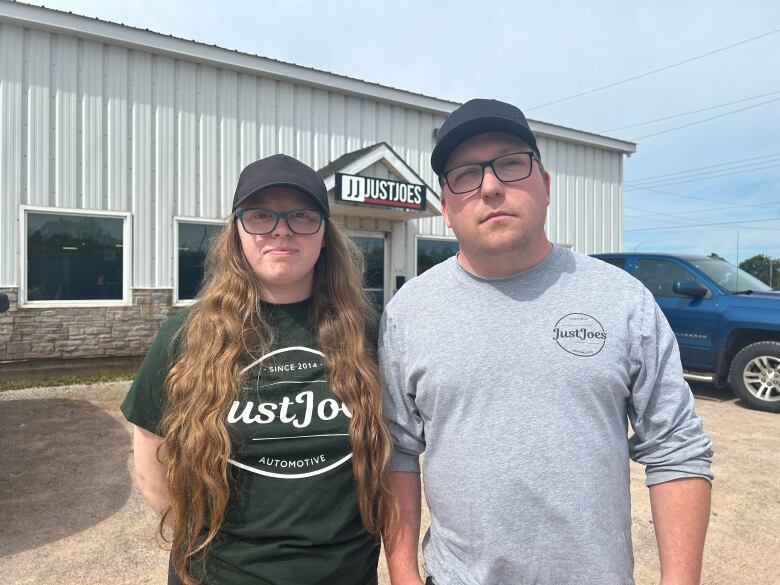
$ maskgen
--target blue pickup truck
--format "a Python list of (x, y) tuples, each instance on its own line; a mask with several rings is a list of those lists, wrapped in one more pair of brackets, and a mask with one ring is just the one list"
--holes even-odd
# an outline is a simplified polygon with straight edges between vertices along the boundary
[(621, 253), (617, 254), (594, 254), (595, 257), (625, 270), (643, 283), (653, 294), (677, 337), (683, 366), (687, 379), (712, 382), (720, 388), (729, 385), (742, 401), (753, 408), (780, 413), (780, 291), (776, 291), (746, 272), (732, 265), (717, 255), (703, 256), (689, 255)]

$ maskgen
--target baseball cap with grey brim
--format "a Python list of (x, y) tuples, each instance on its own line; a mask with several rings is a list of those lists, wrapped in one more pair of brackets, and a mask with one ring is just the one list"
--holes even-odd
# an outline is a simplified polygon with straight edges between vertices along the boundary
[(325, 217), (329, 217), (329, 205), (326, 186), (321, 176), (313, 169), (292, 157), (281, 154), (276, 154), (251, 163), (244, 168), (240, 174), (233, 201), (232, 211), (235, 211), (240, 204), (253, 195), (265, 189), (273, 187), (285, 187), (297, 190), (309, 196), (319, 210), (323, 212)]
[(539, 159), (541, 158), (535, 136), (531, 130), (525, 117), (520, 109), (510, 104), (492, 99), (471, 99), (452, 112), (439, 129), (436, 136), (436, 143), (431, 156), (431, 165), (434, 172), (441, 177), (448, 159), (457, 146), (466, 140), (476, 135), (488, 132), (501, 131), (517, 136), (529, 145)]

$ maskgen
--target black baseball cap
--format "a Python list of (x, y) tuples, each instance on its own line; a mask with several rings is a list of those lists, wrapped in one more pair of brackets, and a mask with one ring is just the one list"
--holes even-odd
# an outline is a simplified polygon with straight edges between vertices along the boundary
[(434, 172), (440, 177), (443, 173), (445, 165), (454, 149), (464, 141), (476, 135), (488, 132), (501, 131), (515, 135), (528, 144), (540, 160), (541, 158), (534, 134), (531, 130), (525, 117), (520, 109), (510, 104), (492, 99), (472, 99), (462, 105), (451, 113), (437, 132), (436, 143), (431, 156), (431, 165)]
[(299, 191), (311, 197), (319, 210), (323, 212), (325, 216), (329, 216), (329, 205), (326, 186), (321, 176), (311, 168), (294, 158), (283, 154), (276, 154), (248, 164), (241, 172), (234, 196), (232, 210), (234, 211), (246, 199), (264, 189), (272, 187), (288, 187)]

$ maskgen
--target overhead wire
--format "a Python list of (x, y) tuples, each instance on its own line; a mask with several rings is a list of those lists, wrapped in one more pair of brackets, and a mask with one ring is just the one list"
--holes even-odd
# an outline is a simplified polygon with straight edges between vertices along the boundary
[(724, 165), (719, 168), (717, 167), (707, 171), (697, 172), (692, 171), (685, 174), (680, 173), (677, 177), (671, 176), (661, 177), (654, 179), (647, 179), (627, 182), (623, 185), (630, 187), (660, 184), (697, 178), (705, 179), (711, 176), (726, 172), (738, 171), (733, 174), (742, 174), (771, 167), (780, 162), (780, 157), (773, 158), (741, 165)]
[(676, 175), (685, 174), (690, 172), (713, 168), (727, 166), (734, 164), (746, 162), (759, 159), (780, 157), (780, 152), (779, 152), (742, 159), (734, 160), (716, 164), (690, 168), (679, 171), (635, 179), (631, 181), (627, 181), (625, 184), (648, 181), (654, 179)]
[[(671, 228), (672, 227), (701, 227), (702, 223), (692, 223), (688, 221), (681, 222), (679, 216), (667, 213), (659, 213), (655, 214), (649, 214), (646, 216), (625, 216), (623, 217), (632, 219), (641, 218), (640, 221), (651, 221), (671, 223)], [(767, 230), (776, 231), (774, 228), (758, 228), (752, 227), (743, 229), (747, 229), (763, 231)], [(659, 219), (648, 217), (654, 215), (659, 215), (672, 218), (671, 222), (669, 219)], [(635, 231), (631, 228), (629, 229), (624, 229), (624, 231)], [(644, 228), (649, 231), (656, 228)], [(693, 213), (693, 211), (686, 211), (686, 213)], [(630, 208), (630, 206), (625, 206), (626, 208)]]
[[(693, 224), (674, 226), (651, 228), (638, 228), (624, 229), (624, 232), (629, 231), (635, 232), (638, 231), (663, 231), (673, 229), (679, 229), (683, 227), (707, 227), (748, 223), (754, 223), (772, 221), (780, 221), (780, 215), (779, 217), (765, 218), (755, 218), (743, 220), (720, 222), (714, 222), (698, 224)], [(774, 228), (763, 228), (764, 230), (771, 231), (778, 231)], [(763, 229), (761, 228), (744, 228), (747, 229)]]
[[(648, 212), (643, 215), (624, 215), (624, 219), (644, 221), (664, 221), (668, 222), (671, 220), (665, 219), (655, 219), (654, 216), (662, 216), (666, 218), (672, 218), (674, 221), (673, 225), (683, 227), (687, 226), (692, 227), (699, 227), (701, 224), (692, 223), (688, 222), (684, 223), (680, 223), (680, 217), (674, 214), (659, 212), (649, 212), (649, 210), (641, 209), (626, 205), (623, 208), (644, 212)], [(780, 205), (780, 202), (777, 203), (761, 204), (751, 204), (747, 203), (725, 206), (727, 207), (705, 209), (685, 210), (685, 214), (696, 213), (705, 213), (737, 208), (755, 207), (766, 208), (767, 206), (774, 207)], [(762, 231), (769, 228), (744, 228), (747, 229), (754, 229)], [(633, 229), (623, 230), (626, 231), (633, 231)], [(771, 231), (776, 231), (772, 228)]]
[[(696, 227), (700, 225), (700, 224), (694, 222), (690, 222), (682, 220), (676, 218), (672, 220), (665, 218), (645, 218), (641, 221), (660, 222), (669, 225), (677, 227)], [(631, 231), (633, 230), (628, 230), (624, 229), (624, 231)]]
[[(643, 218), (653, 216), (659, 216), (670, 217), (676, 222), (684, 222), (677, 225), (685, 225), (691, 223), (686, 220), (681, 219), (678, 215), (674, 215), (669, 213), (651, 213), (649, 212), (645, 215), (636, 216), (626, 215), (622, 216), (625, 218)], [(648, 221), (664, 221), (668, 222), (668, 219), (652, 219), (652, 218)], [(624, 209), (637, 209), (630, 206), (624, 206)], [(646, 210), (638, 210), (641, 211), (648, 211)]]
[[(654, 217), (661, 216), (671, 218), (676, 222), (682, 221), (685, 223), (678, 223), (678, 225), (696, 225), (696, 222), (691, 223), (690, 221), (681, 219), (679, 214), (675, 214), (663, 212), (651, 212), (629, 206), (624, 206), (624, 209), (633, 209), (646, 212), (648, 212), (642, 215), (624, 215), (624, 219), (656, 221), (670, 221), (667, 219), (654, 219)], [(712, 210), (686, 210), (685, 213), (694, 213), (726, 209), (732, 209), (735, 207), (745, 207), (740, 205), (721, 208), (715, 208)]]
[[(663, 186), (664, 177), (672, 178), (676, 175), (685, 180), (696, 175), (691, 172), (707, 169), (716, 169), (707, 173), (697, 173), (701, 174), (709, 174), (708, 178), (722, 168), (732, 171), (736, 169), (758, 165), (765, 165), (769, 162), (774, 163), (774, 160), (765, 159), (776, 159), (780, 153), (769, 153), (771, 154), (732, 161), (718, 165), (711, 165), (655, 176), (659, 178), (648, 177), (632, 182), (627, 182), (625, 190), (629, 192), (633, 190), (648, 191), (679, 198), (710, 203), (726, 203), (727, 206), (703, 209), (685, 210), (685, 213), (705, 213), (740, 208), (758, 208), (775, 207), (780, 205), (780, 201), (773, 203), (766, 202), (758, 203), (744, 203), (734, 204), (733, 202), (692, 196), (651, 188), (655, 186)], [(651, 218), (658, 217), (670, 217), (679, 223), (680, 217), (671, 213), (655, 212), (626, 205), (624, 209), (631, 209), (645, 213), (638, 215), (625, 215), (625, 219), (634, 220), (665, 221)], [(737, 174), (780, 165), (774, 164), (756, 169), (754, 168), (733, 173), (721, 173), (721, 175), (728, 174)], [(746, 165), (734, 166), (736, 162), (757, 161)], [(631, 184), (640, 181), (644, 181), (644, 185), (637, 185)], [(667, 180), (665, 184), (677, 184)], [(696, 225), (694, 224), (678, 224), (682, 225)]]
[(638, 190), (654, 192), (674, 197), (685, 199), (714, 203), (729, 204), (733, 202), (729, 201), (719, 200), (688, 195), (684, 195), (654, 188), (650, 187), (636, 187), (632, 190)]
[(681, 180), (673, 181), (661, 181), (649, 183), (642, 185), (631, 185), (624, 188), (630, 190), (638, 189), (647, 185), (655, 187), (663, 187), (703, 181), (718, 178), (736, 175), (780, 167), (780, 162), (770, 161), (773, 163), (762, 166), (743, 170), (737, 170), (733, 172), (727, 172), (716, 174), (708, 174), (707, 176), (687, 178), (682, 176)]
[(659, 68), (615, 82), (584, 91), (562, 98), (531, 107), (526, 111), (532, 111), (594, 93), (646, 77), (704, 58), (727, 50), (780, 32), (780, 28), (767, 32), (696, 56)]
[(599, 131), (599, 133), (606, 133), (655, 123), (691, 115), (724, 107), (773, 95), (780, 94), (780, 91), (775, 91), (746, 98), (695, 110), (646, 121), (607, 129)]
[[(701, 213), (708, 213), (733, 209), (749, 207), (759, 207), (763, 208), (768, 206), (772, 207), (776, 206), (780, 206), (780, 202), (776, 203), (748, 204), (743, 203), (730, 205), (721, 207), (694, 209), (687, 209), (681, 212), (686, 214)], [(628, 209), (645, 212), (638, 215), (624, 215), (624, 218), (636, 219), (659, 216), (665, 216), (677, 218), (679, 215), (663, 212), (652, 212), (648, 210), (643, 210), (624, 205), (624, 209)]]
[(718, 115), (706, 118), (686, 124), (678, 126), (661, 131), (633, 138), (630, 140), (635, 141), (642, 140), (671, 132), (696, 125), (709, 121), (725, 117), (771, 103), (778, 101), (780, 101), (780, 97), (755, 104)]
[[(692, 170), (702, 170), (706, 168), (714, 168), (715, 170), (701, 173), (687, 171), (671, 173), (653, 178), (640, 179), (634, 182), (657, 186), (668, 186), (711, 179), (780, 166), (780, 164), (765, 164), (773, 160), (766, 160), (750, 164), (725, 168), (721, 164)], [(779, 28), (766, 33), (749, 38), (679, 62), (618, 81), (529, 108), (531, 111), (594, 93), (671, 69), (732, 48), (780, 32)], [(732, 115), (778, 101), (780, 97), (671, 128), (638, 137), (632, 140), (642, 140)], [(780, 92), (771, 92), (743, 99), (644, 122), (611, 129), (604, 132), (636, 127), (691, 115), (757, 99), (771, 95), (776, 95)], [(780, 217), (721, 222), (711, 222), (702, 224), (684, 223), (669, 227), (627, 229), (623, 231), (659, 231), (673, 229), (730, 225), (780, 220)], [(723, 203), (729, 202), (670, 193), (644, 186), (634, 185), (633, 189), (653, 191), (686, 199)], [(731, 209), (735, 207), (749, 207), (755, 204), (729, 205), (722, 209)], [(768, 155), (735, 162), (743, 162), (768, 158)], [(740, 229), (775, 230), (771, 228), (744, 227)], [(678, 223), (681, 218), (668, 214), (655, 214), (671, 217)], [(626, 191), (633, 188), (627, 182)], [(722, 170), (730, 171), (725, 173), (718, 172)], [(678, 180), (671, 180), (675, 175)], [(650, 220), (654, 221), (669, 221), (667, 220)]]

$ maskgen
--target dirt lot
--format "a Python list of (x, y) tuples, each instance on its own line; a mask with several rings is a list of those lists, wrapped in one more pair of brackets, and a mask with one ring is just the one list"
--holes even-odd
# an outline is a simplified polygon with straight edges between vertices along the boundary
[[(132, 458), (129, 427), (117, 409), (129, 383), (0, 392), (0, 517), (4, 521), (0, 539), (0, 584), (73, 585), (165, 584), (167, 555), (155, 542), (156, 521), (132, 482)], [(697, 408), (714, 442), (716, 451), (713, 510), (705, 555), (703, 584), (709, 585), (771, 585), (780, 583), (780, 416), (748, 410), (726, 393), (696, 386)], [(632, 467), (633, 517), (637, 585), (650, 585), (658, 582), (657, 554), (642, 469)], [(382, 585), (389, 583), (383, 570)]]

